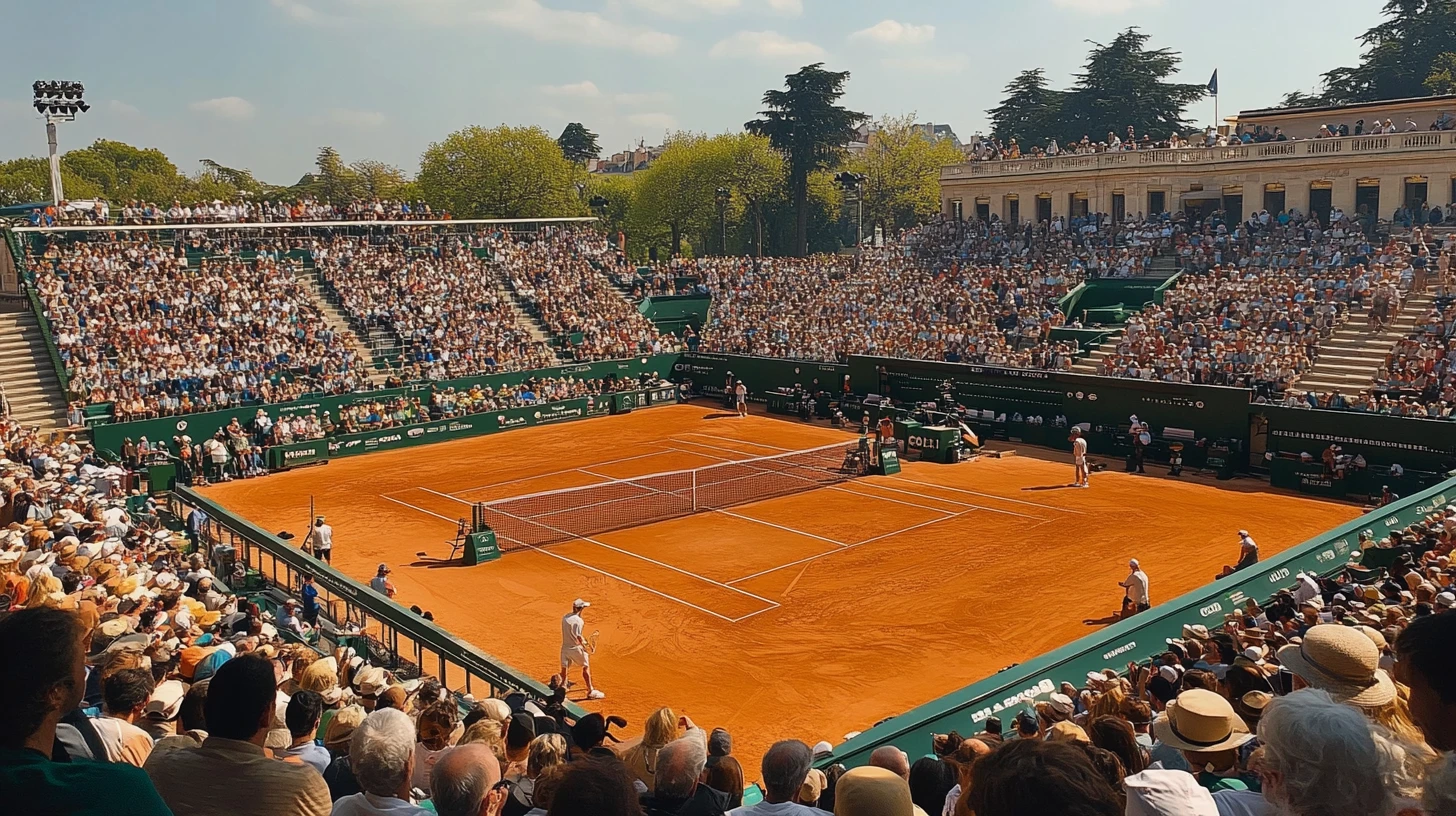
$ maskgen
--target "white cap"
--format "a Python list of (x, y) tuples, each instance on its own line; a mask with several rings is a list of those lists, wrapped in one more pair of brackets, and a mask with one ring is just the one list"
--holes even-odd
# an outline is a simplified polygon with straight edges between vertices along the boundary
[(1242, 529), (1238, 531), (1238, 536), (1243, 537), (1249, 537), (1248, 531)]
[(1445, 591), (1436, 595), (1435, 600), (1436, 605), (1446, 607), (1456, 606), (1456, 593), (1449, 591)]
[(573, 609), (580, 609), (590, 607), (590, 603), (578, 597), (573, 603)]
[(1141, 567), (1137, 558), (1133, 558), (1129, 560), (1129, 566), (1135, 569)]
[(813, 746), (813, 754), (817, 756), (823, 754), (829, 754), (833, 752), (833, 746), (827, 741), (820, 741)]

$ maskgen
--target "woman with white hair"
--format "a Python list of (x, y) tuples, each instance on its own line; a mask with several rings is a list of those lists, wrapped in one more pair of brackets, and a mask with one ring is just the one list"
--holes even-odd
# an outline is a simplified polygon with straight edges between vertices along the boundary
[(335, 801), (332, 816), (420, 816), (430, 812), (413, 805), (410, 795), (415, 754), (416, 726), (407, 715), (394, 707), (372, 711), (354, 731), (350, 739), (349, 756), (352, 770), (362, 792)]
[(1397, 800), (1388, 787), (1387, 758), (1377, 745), (1372, 726), (1356, 708), (1335, 701), (1328, 692), (1307, 688), (1274, 700), (1265, 710), (1257, 729), (1264, 746), (1264, 758), (1258, 770), (1265, 799), (1280, 813), (1289, 816), (1346, 816), (1357, 813), (1378, 816), (1395, 812)]

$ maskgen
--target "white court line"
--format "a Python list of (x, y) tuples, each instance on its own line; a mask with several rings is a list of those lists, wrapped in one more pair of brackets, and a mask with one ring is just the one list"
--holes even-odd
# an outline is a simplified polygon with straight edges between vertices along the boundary
[(770, 611), (775, 608), (780, 608), (780, 606), (776, 604), (775, 606), (756, 611), (732, 620), (733, 623), (738, 623), (768, 611)]
[(471, 506), (475, 503), (458, 498), (454, 496), (427, 488), (421, 486), (416, 489), (436, 495), (440, 497)]
[(380, 498), (399, 504), (425, 514), (453, 523), (459, 523), (460, 519), (456, 518), (450, 518), (442, 515), (393, 498), (389, 496), (380, 495)]
[(724, 510), (713, 510), (713, 512), (778, 529), (790, 533), (823, 541), (841, 547), (849, 546), (839, 541), (761, 519), (755, 518)]
[(730, 442), (775, 450), (783, 452), (792, 452), (794, 449), (754, 442), (752, 441), (694, 432), (686, 432), (681, 436), (694, 436), (710, 438)]
[[(661, 591), (630, 580), (594, 566), (578, 561), (540, 547), (532, 545), (527, 545), (532, 551), (561, 560), (587, 570), (601, 574), (637, 588), (670, 600), (730, 623), (735, 623), (743, 618), (734, 619)], [(779, 604), (769, 601), (773, 605), (759, 612), (779, 606)]]
[(939, 523), (975, 512), (975, 510), (967, 510), (955, 514), (923, 522), (898, 530), (845, 546), (842, 550), (837, 550), (806, 557), (789, 563), (777, 566), (746, 576), (731, 580), (729, 584), (735, 584), (785, 569), (794, 566), (811, 562), (827, 556), (832, 555), (933, 524)]
[(1073, 514), (1082, 514), (1082, 511), (1062, 507), (1015, 499), (994, 494), (984, 493), (976, 491), (920, 481), (902, 477), (901, 481), (927, 486), (949, 491), (962, 493), (1040, 508)]
[[(943, 514), (948, 517), (955, 512), (925, 505), (924, 503), (913, 503), (898, 499), (850, 490), (843, 486), (837, 485), (824, 488), (826, 489), (846, 493), (854, 496), (893, 503)], [(969, 506), (959, 502), (946, 502), (964, 506)]]
[[(455, 491), (454, 495), (470, 492), (549, 477), (575, 471), (578, 468), (567, 468), (561, 470), (523, 477)], [(671, 449), (659, 451), (611, 460), (593, 463), (595, 467), (663, 455)], [(665, 447), (660, 443), (643, 443)]]
[(1003, 514), (1040, 521), (1044, 520), (1040, 517), (970, 503), (962, 501), (945, 499), (929, 494), (903, 490), (872, 482), (862, 481), (855, 483), (856, 485), (915, 496), (925, 499)]

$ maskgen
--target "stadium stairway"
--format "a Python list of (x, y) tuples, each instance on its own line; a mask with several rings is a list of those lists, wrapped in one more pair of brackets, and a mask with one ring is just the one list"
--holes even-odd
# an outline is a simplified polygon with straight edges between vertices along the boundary
[[(503, 269), (497, 265), (493, 281), (496, 291), (509, 305), (515, 317), (517, 324), (525, 328), (533, 339), (548, 345), (555, 345), (553, 336), (548, 332), (546, 327), (533, 309), (517, 296)], [(558, 351), (558, 357), (564, 360), (569, 359)]]
[(297, 278), (307, 287), (312, 298), (319, 306), (326, 323), (336, 332), (353, 339), (354, 345), (369, 354), (371, 358), (371, 382), (377, 387), (382, 387), (388, 375), (388, 371), (400, 353), (397, 339), (390, 332), (380, 329), (370, 329), (367, 342), (361, 342), (359, 334), (347, 315), (325, 288), (316, 268), (310, 266), (297, 272)]
[(1349, 319), (1330, 336), (1319, 344), (1317, 363), (1294, 384), (1298, 390), (1327, 393), (1337, 389), (1346, 394), (1355, 394), (1371, 385), (1377, 372), (1396, 342), (1408, 336), (1414, 331), (1417, 321), (1428, 312), (1433, 300), (1429, 293), (1407, 295), (1400, 313), (1386, 330), (1369, 329), (1367, 311), (1352, 311)]
[(1097, 374), (1102, 361), (1108, 354), (1114, 352), (1126, 329), (1120, 329), (1115, 333), (1107, 336), (1102, 342), (1088, 350), (1086, 354), (1078, 359), (1073, 365), (1071, 370), (1075, 373), (1093, 375)]
[(0, 383), (14, 417), (27, 426), (38, 426), (44, 431), (66, 427), (66, 401), (43, 339), (41, 327), (29, 308), (5, 305), (0, 313)]

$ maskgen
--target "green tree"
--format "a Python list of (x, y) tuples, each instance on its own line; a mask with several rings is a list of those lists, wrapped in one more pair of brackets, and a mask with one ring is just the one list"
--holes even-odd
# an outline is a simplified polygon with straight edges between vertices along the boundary
[(1430, 72), (1422, 85), (1433, 95), (1456, 94), (1456, 52), (1444, 52), (1433, 62)]
[(359, 191), (365, 198), (377, 198), (391, 200), (408, 199), (407, 193), (411, 183), (401, 169), (378, 160), (366, 159), (352, 162), (348, 168), (358, 183)]
[(1045, 145), (1060, 132), (1060, 113), (1065, 94), (1049, 87), (1042, 68), (1020, 72), (1005, 88), (1001, 104), (987, 111), (990, 118), (992, 135), (1004, 142), (1015, 139), (1025, 147)]
[(863, 114), (837, 105), (850, 73), (825, 71), (822, 63), (815, 63), (785, 77), (785, 90), (770, 90), (764, 93), (762, 118), (745, 123), (748, 132), (768, 138), (773, 146), (784, 154), (788, 167), (789, 189), (795, 215), (793, 254), (803, 256), (808, 250), (808, 178), (815, 171), (833, 166), (854, 134), (854, 128), (865, 118)]
[(710, 138), (702, 134), (678, 133), (669, 139), (661, 156), (639, 175), (629, 221), (633, 234), (647, 239), (649, 246), (659, 245), (664, 238), (672, 256), (682, 255), (684, 236), (705, 236), (716, 220), (716, 190), (725, 184), (729, 176), (733, 157), (731, 137)]
[[(61, 156), (62, 168), (88, 181), (99, 190), (99, 195), (113, 202), (124, 202), (132, 199), (164, 203), (188, 193), (189, 181), (163, 152), (154, 148), (139, 148), (125, 143), (109, 140), (99, 140), (86, 148), (67, 152)], [(66, 185), (67, 198), (77, 198)]]
[(782, 155), (773, 149), (770, 139), (750, 132), (727, 137), (732, 139), (731, 156), (727, 185), (746, 212), (752, 228), (750, 243), (756, 255), (760, 257), (764, 254), (763, 233), (765, 204), (783, 197), (786, 169)]
[[(10, 160), (0, 163), (0, 206), (46, 202), (51, 199), (49, 163), (45, 158), (27, 157)], [(89, 180), (79, 176), (63, 164), (61, 169), (63, 192), (68, 200), (84, 200), (103, 197), (101, 189)]]
[(1163, 139), (1174, 133), (1185, 134), (1193, 125), (1183, 117), (1187, 106), (1206, 95), (1206, 88), (1199, 84), (1181, 84), (1167, 81), (1178, 69), (1181, 59), (1179, 53), (1166, 49), (1146, 49), (1149, 36), (1133, 27), (1122, 32), (1109, 45), (1091, 42), (1092, 48), (1073, 88), (1067, 92), (1060, 112), (1062, 123), (1059, 130), (1068, 142), (1086, 136), (1095, 141), (1103, 140), (1109, 132), (1122, 136), (1130, 124), (1139, 136), (1147, 134)]
[(908, 116), (882, 118), (876, 121), (865, 151), (847, 162), (847, 169), (865, 177), (861, 187), (864, 223), (867, 231), (876, 223), (886, 230), (913, 226), (938, 212), (940, 208), (940, 172), (942, 167), (962, 162), (965, 156), (948, 140), (937, 138), (925, 128), (916, 125), (914, 113)]
[(642, 177), (638, 174), (611, 174), (597, 173), (589, 176), (587, 195), (592, 198), (599, 197), (606, 200), (607, 204), (601, 212), (593, 211), (592, 215), (597, 215), (602, 218), (602, 226), (611, 233), (625, 231), (635, 201), (637, 182)]
[(203, 177), (211, 177), (212, 181), (204, 182), (210, 184), (214, 183), (234, 190), (256, 200), (271, 198), (281, 193), (283, 189), (260, 181), (248, 170), (229, 167), (210, 159), (205, 158), (200, 161), (203, 167), (203, 175), (196, 181), (201, 182)]
[(565, 157), (574, 163), (583, 164), (590, 159), (598, 158), (601, 152), (597, 134), (588, 130), (580, 123), (573, 122), (568, 124), (558, 138), (557, 143)]
[(1388, 0), (1381, 11), (1386, 19), (1360, 36), (1359, 41), (1365, 49), (1358, 65), (1351, 67), (1339, 67), (1325, 73), (1321, 89), (1313, 94), (1292, 94), (1285, 99), (1308, 104), (1333, 105), (1422, 96), (1437, 92), (1426, 82), (1434, 76), (1438, 87), (1442, 87), (1440, 76), (1451, 67), (1442, 57), (1451, 53), (1456, 39), (1456, 0)]
[(337, 204), (347, 203), (360, 197), (362, 186), (359, 178), (355, 171), (345, 163), (337, 150), (330, 146), (325, 146), (320, 149), (316, 159), (317, 172), (313, 174), (313, 185), (312, 194), (324, 201)]
[(448, 135), (443, 141), (431, 144), (423, 154), (417, 182), (420, 194), (433, 208), (446, 210), (459, 217), (506, 218), (557, 217), (585, 214), (586, 207), (576, 185), (584, 182), (582, 169), (568, 161), (555, 141), (540, 127), (500, 127), (489, 129), (472, 126)]

